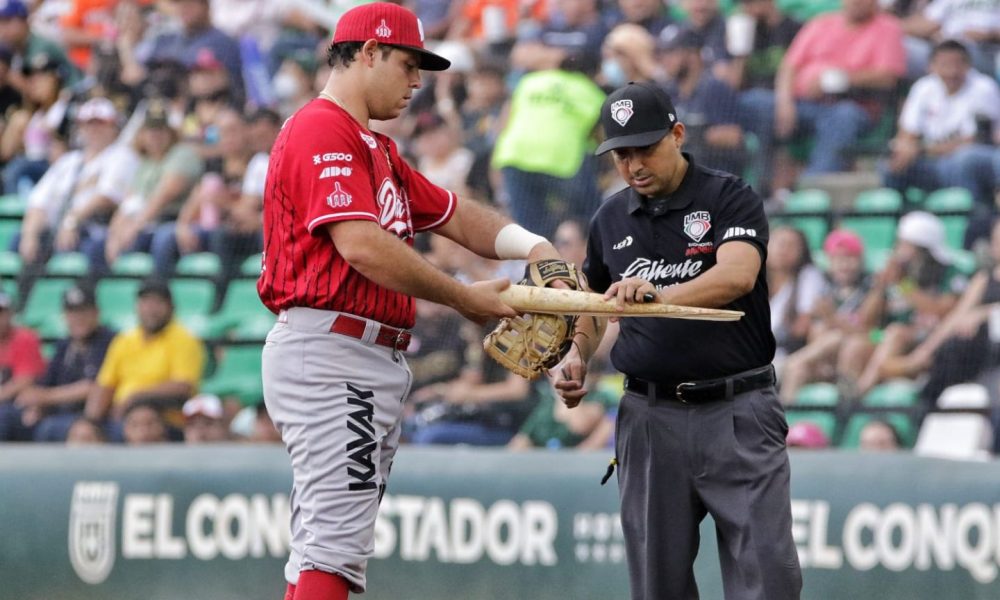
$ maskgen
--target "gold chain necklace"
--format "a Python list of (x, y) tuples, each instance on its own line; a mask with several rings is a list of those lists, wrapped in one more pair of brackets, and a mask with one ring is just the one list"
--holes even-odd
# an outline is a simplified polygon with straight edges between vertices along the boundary
[[(354, 118), (343, 102), (338, 98), (324, 91), (320, 91), (319, 96), (333, 103), (341, 108), (353, 118)], [(385, 148), (376, 138), (372, 137), (379, 148), (383, 152), (390, 167), (394, 170), (393, 163), (388, 148)], [(368, 128), (363, 126), (366, 131)]]

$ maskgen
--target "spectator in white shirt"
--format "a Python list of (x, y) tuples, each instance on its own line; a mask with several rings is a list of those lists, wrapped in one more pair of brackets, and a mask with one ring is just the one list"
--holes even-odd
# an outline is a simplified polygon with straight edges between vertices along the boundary
[(933, 44), (949, 39), (961, 40), (969, 48), (972, 64), (979, 70), (992, 76), (996, 71), (995, 57), (1000, 48), (1000, 0), (932, 0), (922, 11), (904, 19), (904, 30), (908, 36), (906, 42), (910, 73), (917, 77), (926, 69)]
[(968, 188), (982, 207), (990, 206), (996, 178), (993, 165), (997, 151), (993, 143), (1000, 139), (1000, 88), (993, 79), (971, 69), (970, 54), (961, 42), (950, 40), (937, 44), (932, 54), (930, 72), (914, 84), (903, 106), (897, 135), (890, 143), (891, 155), (883, 170), (884, 185), (903, 191), (911, 186), (929, 190), (953, 186)]
[(103, 249), (107, 223), (122, 198), (122, 193), (128, 186), (137, 164), (135, 153), (125, 145), (115, 143), (119, 136), (119, 114), (112, 102), (105, 98), (92, 98), (79, 108), (76, 118), (81, 145), (80, 149), (65, 153), (50, 167), (32, 191), (18, 241), (18, 250), (26, 266), (42, 267), (54, 252), (80, 251), (88, 256), (92, 270), (101, 271), (105, 262)]

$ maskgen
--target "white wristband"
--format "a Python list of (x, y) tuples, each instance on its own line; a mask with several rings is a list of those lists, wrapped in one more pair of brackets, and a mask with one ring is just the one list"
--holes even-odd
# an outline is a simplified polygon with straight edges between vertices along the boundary
[(502, 228), (498, 233), (495, 239), (495, 251), (498, 259), (525, 259), (533, 247), (539, 243), (548, 241), (543, 237), (532, 233), (517, 224), (511, 223)]

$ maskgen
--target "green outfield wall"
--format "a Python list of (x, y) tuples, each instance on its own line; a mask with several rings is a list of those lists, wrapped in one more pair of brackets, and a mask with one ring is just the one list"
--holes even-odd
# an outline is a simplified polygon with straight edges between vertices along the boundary
[[(289, 472), (286, 454), (279, 448), (229, 446), (200, 449), (178, 447), (74, 449), (0, 445), (0, 599), (44, 600), (280, 600), (283, 560), (287, 545)], [(401, 449), (376, 527), (376, 558), (369, 564), (369, 598), (391, 600), (627, 599), (627, 583), (615, 485), (599, 486), (607, 455), (560, 452), (507, 453), (502, 451)], [(907, 455), (871, 455), (826, 452), (792, 454), (794, 534), (804, 568), (805, 599), (997, 600), (1000, 596), (1000, 463), (963, 463), (917, 458)], [(711, 523), (706, 521), (697, 572), (703, 599), (722, 599)]]

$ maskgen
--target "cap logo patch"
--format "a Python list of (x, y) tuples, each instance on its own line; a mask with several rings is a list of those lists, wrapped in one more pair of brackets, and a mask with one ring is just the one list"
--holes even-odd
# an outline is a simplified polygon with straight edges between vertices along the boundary
[(392, 31), (387, 25), (385, 19), (382, 19), (380, 24), (375, 30), (376, 36), (384, 38), (388, 38), (392, 35)]
[(668, 116), (671, 123), (674, 123), (676, 119), (675, 120), (675, 116), (673, 113), (669, 113)]
[(612, 103), (610, 108), (613, 120), (623, 127), (626, 125), (634, 113), (633, 107), (633, 103), (631, 99), (622, 99)]
[(424, 42), (425, 38), (424, 29), (422, 23), (422, 22), (418, 17), (417, 22), (418, 30), (419, 34), (419, 38), (421, 42)]

